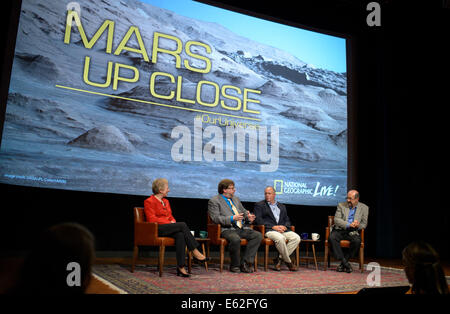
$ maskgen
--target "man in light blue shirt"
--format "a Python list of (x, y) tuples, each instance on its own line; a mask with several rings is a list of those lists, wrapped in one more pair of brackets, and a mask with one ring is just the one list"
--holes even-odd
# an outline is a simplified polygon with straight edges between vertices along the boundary
[(290, 271), (295, 271), (298, 269), (291, 259), (290, 256), (300, 243), (300, 236), (291, 230), (291, 224), (285, 205), (276, 201), (275, 199), (276, 193), (272, 186), (269, 186), (264, 190), (265, 200), (255, 203), (254, 211), (256, 217), (255, 221), (257, 225), (265, 225), (265, 236), (273, 240), (280, 255), (274, 261), (274, 270), (281, 271), (281, 262), (285, 263)]
[(277, 222), (279, 221), (280, 209), (278, 207), (278, 203), (275, 199), (274, 202), (274, 203), (267, 202), (272, 211), (273, 214), (275, 218), (276, 223)]
[(354, 221), (354, 217), (356, 210), (357, 207), (356, 206), (354, 207), (350, 207), (349, 205), (349, 213), (347, 221), (347, 228), (348, 230)]
[[(366, 228), (368, 220), (369, 207), (363, 203), (359, 201), (359, 192), (355, 190), (350, 190), (347, 195), (346, 202), (339, 203), (334, 217), (334, 225), (329, 238), (329, 244), (336, 258), (340, 260), (341, 264), (337, 268), (337, 272), (352, 272), (353, 270), (348, 260), (353, 257), (357, 253), (361, 243), (361, 238), (359, 234), (359, 230)], [(350, 241), (350, 248), (344, 251), (340, 244), (341, 239)]]

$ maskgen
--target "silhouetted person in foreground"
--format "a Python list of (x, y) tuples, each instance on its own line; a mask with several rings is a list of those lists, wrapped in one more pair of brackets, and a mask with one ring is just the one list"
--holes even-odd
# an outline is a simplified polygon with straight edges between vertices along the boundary
[(411, 286), (411, 293), (416, 294), (449, 294), (448, 286), (437, 252), (428, 244), (422, 241), (414, 242), (405, 247), (402, 253), (402, 258), (405, 268), (404, 270)]
[(92, 266), (95, 257), (94, 244), (94, 237), (90, 231), (81, 225), (74, 223), (62, 223), (49, 228), (43, 234), (37, 241), (35, 246), (25, 260), (18, 279), (17, 283), (10, 292), (11, 294), (30, 295), (61, 295), (84, 294), (90, 282)]

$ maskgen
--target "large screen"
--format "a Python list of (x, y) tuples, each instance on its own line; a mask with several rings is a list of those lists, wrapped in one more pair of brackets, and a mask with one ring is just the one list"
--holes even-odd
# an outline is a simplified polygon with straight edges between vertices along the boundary
[(21, 9), (7, 102), (0, 154), (0, 182), (7, 184), (121, 194), (150, 195), (152, 181), (161, 176), (169, 180), (172, 197), (208, 199), (217, 193), (217, 183), (227, 177), (235, 182), (238, 196), (245, 201), (261, 201), (266, 186), (274, 186), (279, 201), (290, 204), (319, 205), (334, 205), (345, 197), (347, 186), (347, 67), (345, 38), (307, 30), (243, 14), (202, 3), (184, 0), (105, 0), (97, 1), (23, 0)]

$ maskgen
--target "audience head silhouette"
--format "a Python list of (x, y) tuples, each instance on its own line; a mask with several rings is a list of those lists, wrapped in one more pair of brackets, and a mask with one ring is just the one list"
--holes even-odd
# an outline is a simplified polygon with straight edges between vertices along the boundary
[(405, 268), (405, 273), (411, 285), (412, 283), (412, 292), (416, 294), (448, 294), (449, 292), (448, 287), (442, 267), (440, 263), (438, 254), (429, 244), (422, 241), (414, 242), (405, 247), (402, 253), (402, 257)]
[[(95, 254), (94, 249), (94, 238), (91, 232), (81, 225), (74, 223), (62, 223), (49, 228), (43, 233), (30, 253), (26, 258), (16, 287), (12, 292), (17, 294), (54, 295), (81, 294), (85, 292), (90, 281), (92, 266)], [(70, 274), (79, 269), (78, 279), (69, 283), (73, 278), (77, 279), (77, 274)], [(68, 267), (69, 264), (78, 266), (76, 267)]]

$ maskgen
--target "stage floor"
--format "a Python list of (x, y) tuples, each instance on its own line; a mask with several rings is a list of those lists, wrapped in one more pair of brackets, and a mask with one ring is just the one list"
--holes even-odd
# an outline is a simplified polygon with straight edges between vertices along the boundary
[[(87, 293), (92, 294), (119, 294), (121, 292), (114, 288), (109, 286), (99, 278), (94, 276), (88, 289)], [(404, 268), (401, 259), (387, 259), (365, 258), (365, 264), (375, 262), (379, 264), (383, 267), (402, 269)], [(131, 263), (131, 258), (109, 257), (103, 257), (98, 259), (97, 257), (96, 264), (108, 264), (112, 265), (114, 264), (127, 265)], [(137, 264), (157, 265), (157, 260), (153, 257), (138, 259)], [(441, 262), (446, 276), (450, 276), (450, 262)], [(165, 265), (175, 265), (175, 258), (170, 256), (166, 258)], [(258, 271), (264, 271), (263, 266), (263, 258), (259, 255), (258, 264)], [(318, 261), (319, 271), (323, 271), (323, 256), (319, 256)], [(301, 257), (299, 271), (301, 271), (302, 267), (307, 267), (306, 262)], [(224, 266), (224, 272), (228, 272), (227, 267), (229, 260), (226, 256)], [(213, 255), (212, 262), (216, 264), (209, 267), (214, 267), (218, 264)], [(343, 293), (353, 294), (358, 291), (352, 291), (350, 292), (345, 292)], [(309, 269), (313, 266), (311, 261), (309, 261)], [(352, 262), (358, 262), (355, 258)], [(356, 267), (353, 271), (359, 271)], [(272, 266), (269, 262), (269, 268)], [(335, 270), (327, 270), (331, 272)]]
[[(2, 278), (0, 285), (0, 293), (4, 293), (9, 286), (13, 284), (18, 271), (24, 259), (20, 257), (2, 257), (0, 260), (0, 278)], [(120, 292), (97, 276), (93, 276), (90, 284), (87, 290), (87, 294), (119, 294)], [(97, 257), (95, 261), (95, 265), (113, 265), (117, 264), (122, 265), (131, 265), (131, 257), (127, 256), (123, 257), (115, 257)], [(365, 264), (375, 262), (384, 267), (403, 269), (402, 263), (400, 259), (380, 259), (365, 257)], [(157, 261), (156, 257), (148, 257), (138, 259), (137, 264), (157, 265)], [(445, 261), (441, 262), (446, 276), (450, 276), (450, 262)], [(165, 265), (175, 265), (175, 258), (168, 254), (165, 261)], [(263, 272), (263, 257), (259, 254), (258, 263), (258, 271)], [(211, 266), (209, 267), (214, 267), (218, 264), (217, 257), (213, 256), (215, 252), (211, 252), (212, 257)], [(319, 271), (323, 271), (323, 256), (318, 256), (318, 261)], [(307, 267), (305, 262), (301, 257), (299, 271), (301, 271), (302, 267)], [(228, 272), (227, 267), (230, 258), (226, 257), (225, 262), (224, 272)], [(313, 262), (309, 261), (309, 267), (311, 268)], [(359, 271), (356, 267), (354, 271)], [(272, 266), (270, 263), (269, 268)]]

